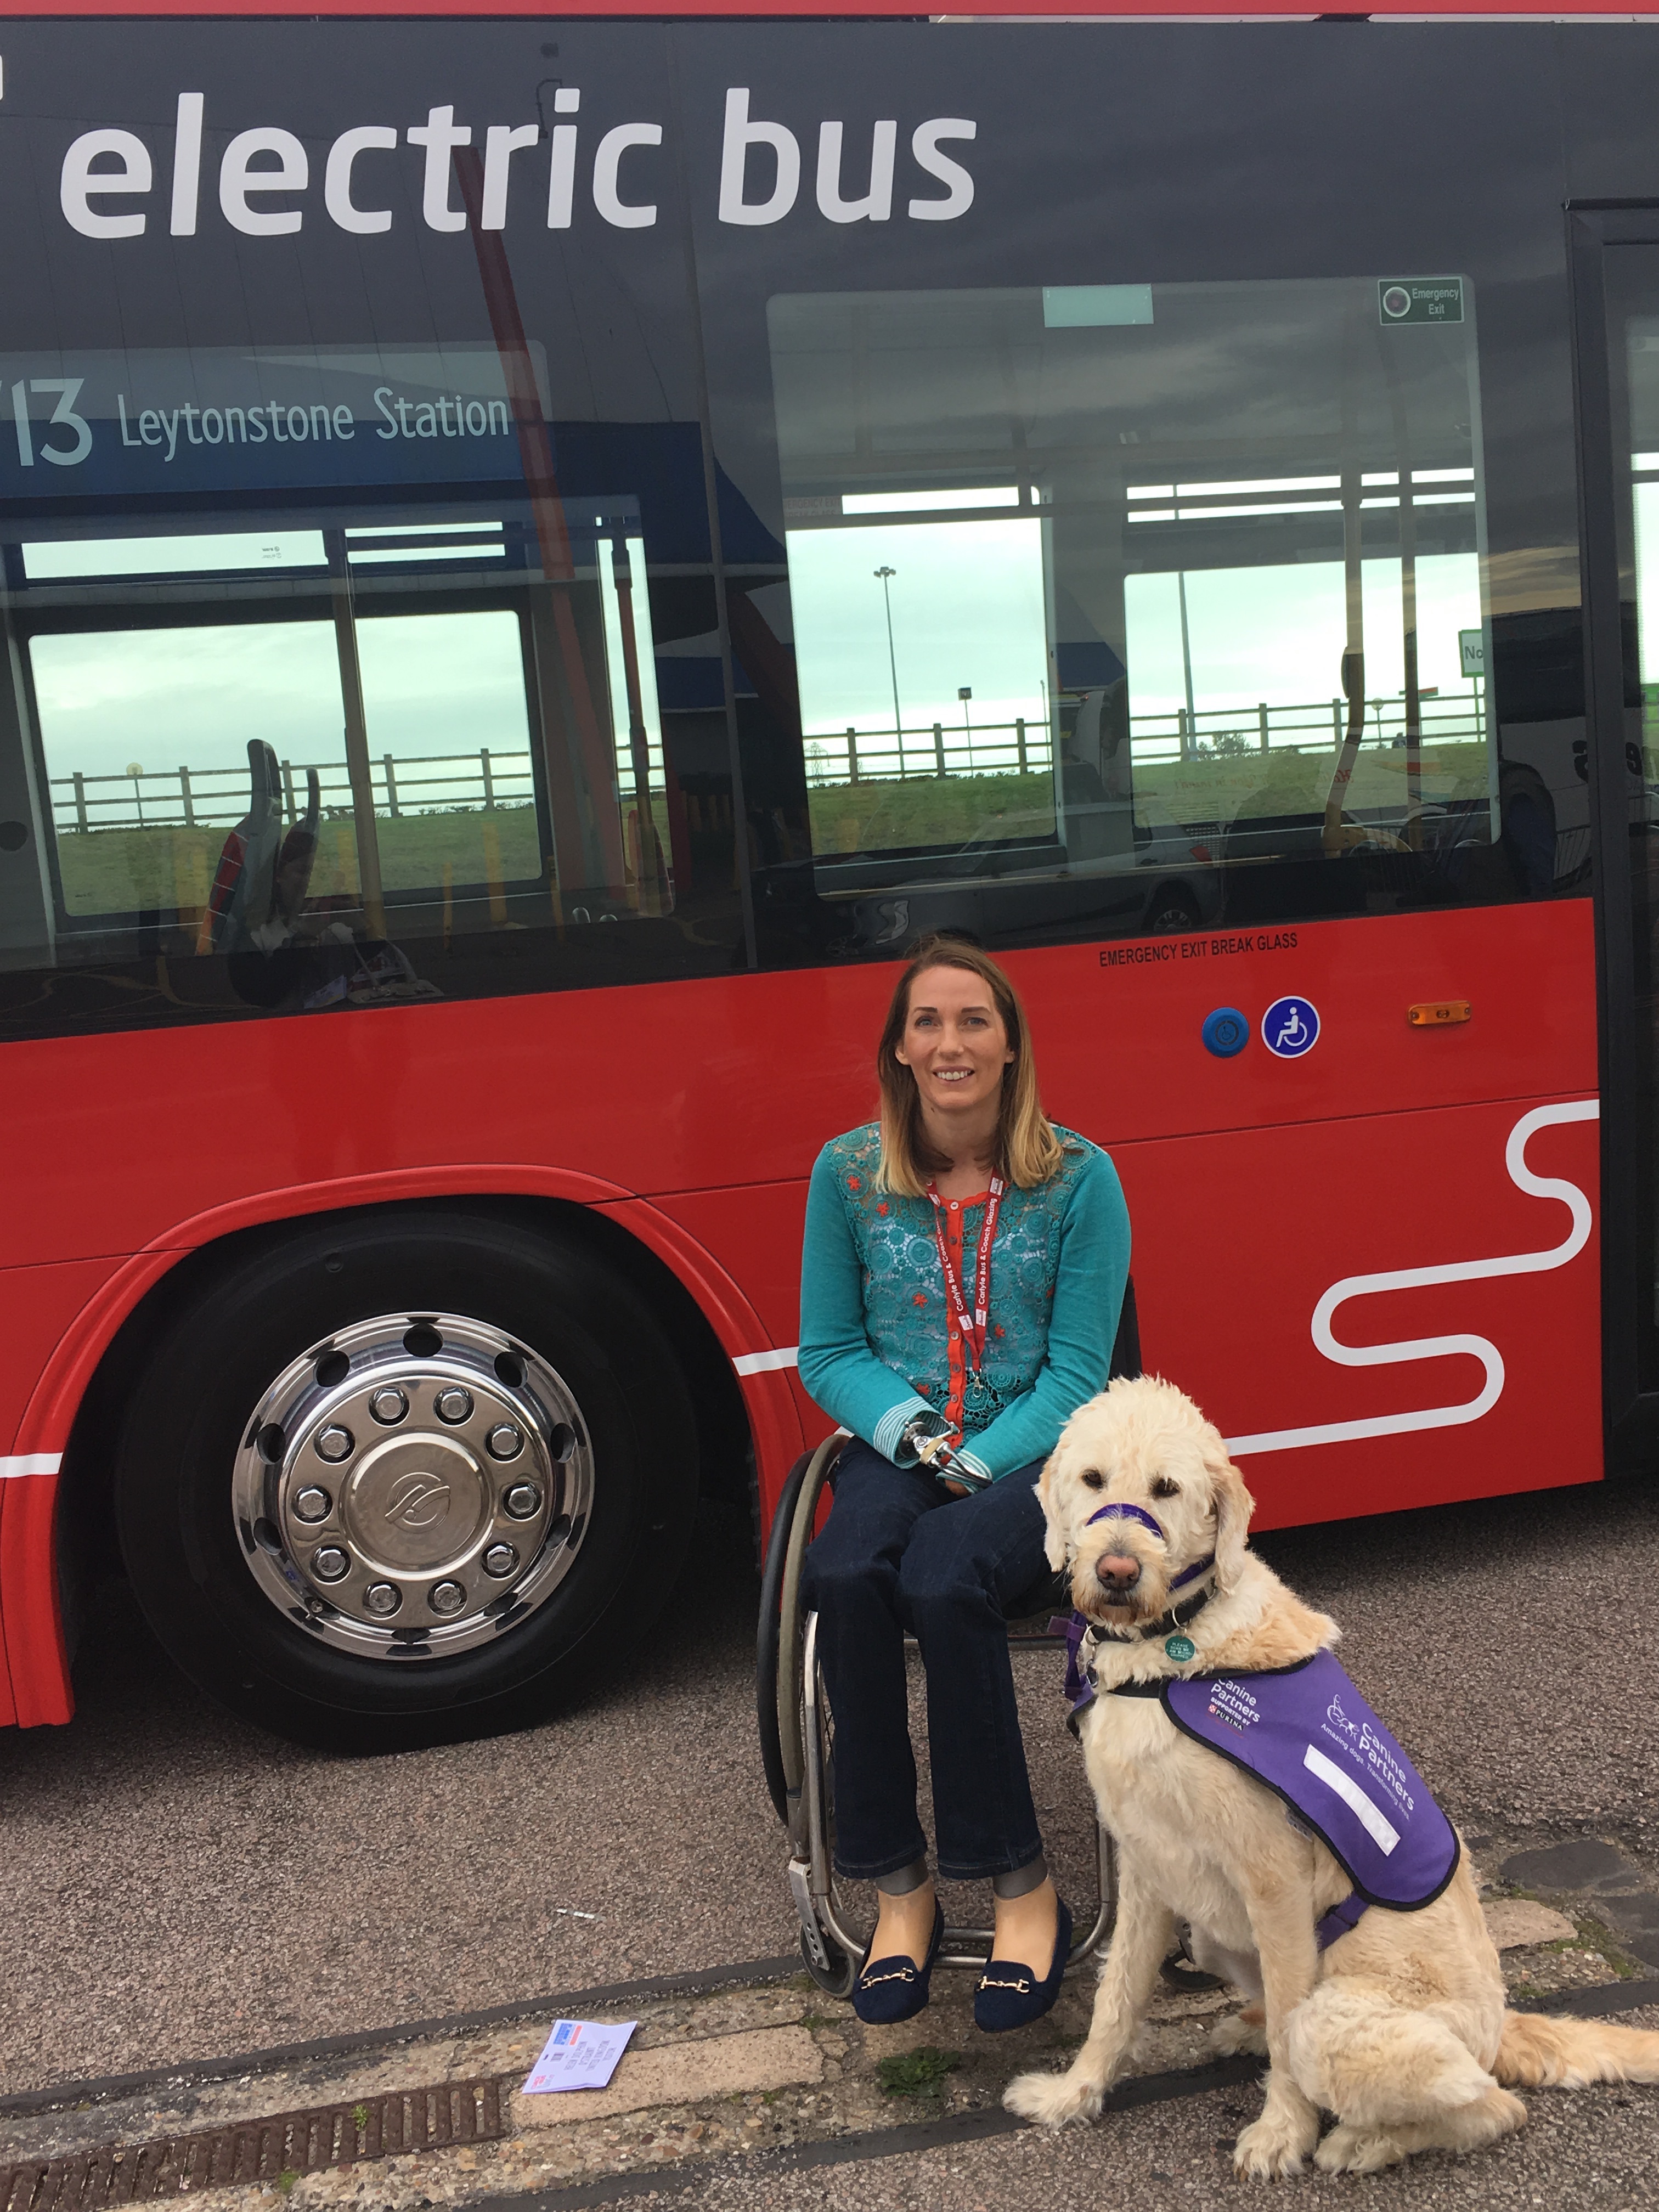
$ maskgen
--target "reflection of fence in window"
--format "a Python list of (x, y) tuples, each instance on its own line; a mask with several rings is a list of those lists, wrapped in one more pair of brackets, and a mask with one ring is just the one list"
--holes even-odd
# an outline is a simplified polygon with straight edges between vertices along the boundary
[[(1348, 702), (1334, 696), (1328, 701), (1285, 705), (1255, 705), (1132, 715), (1132, 739), (1136, 762), (1218, 759), (1273, 751), (1332, 751), (1340, 750), (1346, 733), (1350, 709)], [(1423, 696), (1419, 710), (1420, 741), (1424, 747), (1485, 742), (1484, 702), (1473, 693)], [(1407, 743), (1406, 701), (1399, 696), (1366, 701), (1364, 748), (1403, 749)]]
[[(1054, 760), (1049, 732), (1040, 720), (1018, 719), (961, 729), (944, 721), (871, 730), (819, 731), (805, 741), (806, 781), (810, 788), (921, 778), (1047, 771)], [(1237, 759), (1251, 754), (1339, 751), (1347, 733), (1348, 702), (1334, 697), (1315, 702), (1206, 708), (1132, 715), (1131, 741), (1137, 763)], [(1473, 694), (1423, 696), (1418, 717), (1423, 747), (1485, 742), (1485, 703)], [(1366, 702), (1364, 749), (1403, 750), (1407, 743), (1406, 702), (1398, 696)]]
[[(101, 775), (77, 772), (51, 779), (54, 824), (58, 836), (110, 830), (228, 827), (247, 813), (249, 787), (247, 768), (194, 769), (183, 764), (173, 769)], [(530, 753), (482, 750), (448, 756), (398, 757), (389, 753), (371, 757), (371, 778), (376, 815), (386, 819), (458, 812), (495, 812), (526, 808), (534, 801)], [(314, 767), (319, 781), (323, 819), (349, 823), (354, 808), (349, 772), (343, 762), (313, 763), (283, 760), (281, 764), (285, 815), (294, 820), (305, 811), (307, 773)]]
[(805, 748), (808, 787), (971, 775), (1008, 775), (1048, 770), (1053, 758), (1049, 733), (1040, 720), (1019, 719), (975, 725), (968, 730), (941, 721), (886, 729), (820, 732), (807, 737)]

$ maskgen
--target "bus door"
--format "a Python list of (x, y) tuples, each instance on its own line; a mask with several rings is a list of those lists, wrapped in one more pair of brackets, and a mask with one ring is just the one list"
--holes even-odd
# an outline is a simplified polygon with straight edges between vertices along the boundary
[(1570, 208), (1577, 349), (1581, 497), (1583, 523), (1589, 732), (1580, 758), (1603, 863), (1597, 870), (1599, 957), (1603, 1006), (1601, 1048), (1605, 1379), (1610, 1471), (1651, 1466), (1659, 1446), (1659, 205)]

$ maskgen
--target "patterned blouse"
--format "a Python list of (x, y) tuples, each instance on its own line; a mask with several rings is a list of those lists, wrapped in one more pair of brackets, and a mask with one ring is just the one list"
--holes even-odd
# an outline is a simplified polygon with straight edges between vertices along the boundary
[[(964, 1358), (939, 1262), (932, 1200), (900, 1198), (875, 1189), (879, 1129), (872, 1123), (832, 1140), (819, 1155), (810, 1182), (803, 1262), (799, 1370), (805, 1388), (827, 1414), (900, 1464), (915, 1456), (902, 1433), (919, 1414), (936, 1431), (960, 1431), (970, 1464), (994, 1478), (1046, 1458), (1073, 1411), (1105, 1387), (1129, 1262), (1130, 1233), (1127, 1207), (1110, 1157), (1085, 1139), (1057, 1127), (1065, 1158), (1051, 1181), (1030, 1191), (1011, 1185), (1003, 1196), (993, 1255), (988, 1339), (979, 1372)], [(987, 1194), (946, 1210), (952, 1255), (971, 1304)]]

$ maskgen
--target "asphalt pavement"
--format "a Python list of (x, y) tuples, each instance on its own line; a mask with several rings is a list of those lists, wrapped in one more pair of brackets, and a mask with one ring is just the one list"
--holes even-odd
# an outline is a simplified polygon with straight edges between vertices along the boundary
[[(80, 1710), (71, 1727), (0, 1736), (0, 1892), (9, 1939), (0, 1949), (0, 2094), (784, 1954), (794, 1947), (779, 1834), (761, 1784), (751, 1723), (754, 1579), (745, 1515), (708, 1508), (675, 1590), (641, 1589), (636, 1637), (597, 1662), (556, 1717), (527, 1733), (375, 1760), (299, 1752), (228, 1720), (172, 1671), (118, 1585), (106, 1592), (76, 1668)], [(1296, 1586), (1343, 1623), (1345, 1662), (1476, 1844), (1496, 1837), (1506, 1851), (1593, 1834), (1651, 1870), (1659, 1844), (1659, 1490), (1620, 1486), (1530, 1496), (1282, 1534), (1261, 1547)], [(772, 2178), (770, 2204), (907, 2202), (997, 2203), (1015, 2188), (1100, 2190), (1098, 2131), (1049, 2142), (1024, 2136), (880, 2162), (862, 2182), (845, 2170)], [(1200, 2203), (1228, 2171), (1213, 2142), (1234, 2130), (1201, 2098), (1114, 2120), (1110, 2172), (1140, 2197), (1155, 2168), (1169, 2203)], [(1058, 1657), (1046, 1651), (1018, 1658), (1037, 1797), (1068, 1891), (1083, 1887), (1089, 1822), (1075, 1752), (1061, 1725)], [(1653, 2128), (1650, 2092), (1601, 2092), (1559, 2124), (1595, 2151)], [(1523, 2177), (1548, 2130), (1537, 2125), (1490, 2166)], [(1571, 2201), (1620, 2207), (1623, 2168), (1614, 2158), (1607, 2193)], [(1394, 2203), (1388, 2180), (1364, 2185), (1378, 2207)], [(1571, 2115), (1572, 2100), (1540, 2099), (1540, 2112)]]

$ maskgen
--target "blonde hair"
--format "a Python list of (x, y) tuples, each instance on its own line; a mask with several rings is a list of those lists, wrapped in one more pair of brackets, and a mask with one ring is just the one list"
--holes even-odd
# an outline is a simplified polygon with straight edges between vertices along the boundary
[(880, 1091), (880, 1157), (875, 1181), (881, 1190), (911, 1198), (925, 1195), (929, 1180), (951, 1164), (927, 1143), (917, 1085), (910, 1070), (896, 1057), (907, 1028), (911, 987), (922, 972), (947, 967), (974, 974), (985, 981), (1014, 1057), (1003, 1072), (1000, 1114), (992, 1160), (998, 1176), (1022, 1188), (1032, 1188), (1051, 1179), (1061, 1164), (1064, 1149), (1042, 1109), (1024, 1010), (1012, 982), (999, 965), (978, 948), (957, 938), (932, 936), (921, 941), (896, 988), (878, 1049), (877, 1070)]

